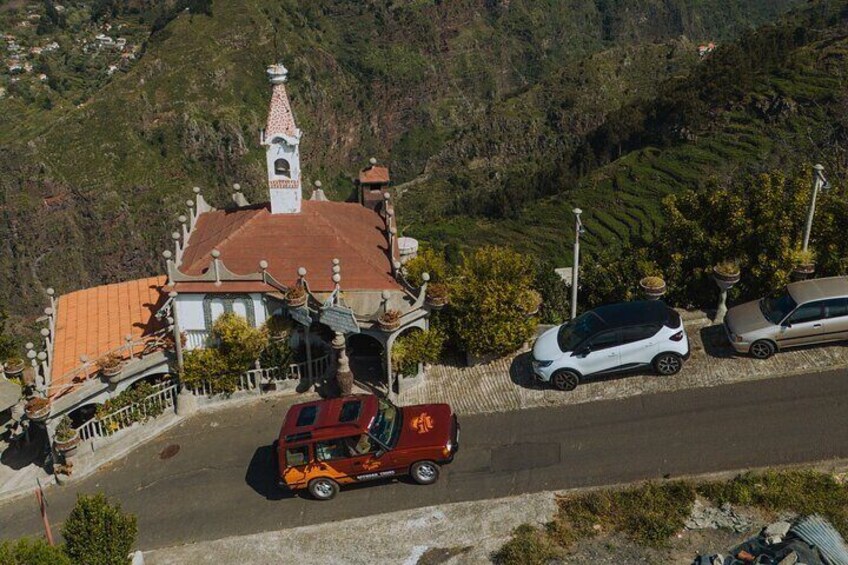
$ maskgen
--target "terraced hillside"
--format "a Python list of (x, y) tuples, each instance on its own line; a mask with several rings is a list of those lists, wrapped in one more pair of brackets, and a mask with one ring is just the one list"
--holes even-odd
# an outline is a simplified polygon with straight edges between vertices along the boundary
[[(125, 72), (117, 72), (95, 95), (77, 105), (60, 103), (51, 108), (29, 107), (13, 96), (0, 100), (0, 301), (16, 314), (34, 314), (42, 307), (42, 290), (50, 285), (61, 291), (160, 271), (159, 256), (192, 185), (200, 185), (215, 204), (226, 204), (229, 184), (239, 181), (252, 201), (264, 198), (264, 173), (256, 137), (266, 109), (268, 89), (262, 69), (279, 58), (291, 69), (291, 90), (300, 126), (306, 131), (303, 158), (308, 182), (320, 178), (335, 198), (349, 195), (351, 173), (372, 154), (391, 163), (396, 182), (417, 181), (401, 198), (407, 231), (429, 237), (454, 231), (470, 242), (498, 239), (508, 232), (527, 233), (527, 223), (513, 219), (521, 214), (561, 227), (556, 200), (528, 207), (534, 199), (576, 186), (604, 185), (604, 173), (583, 179), (594, 166), (573, 173), (548, 166), (566, 159), (618, 108), (649, 102), (668, 77), (686, 77), (697, 62), (697, 43), (710, 40), (725, 42), (803, 2), (797, 0), (607, 0), (595, 2), (538, 0), (433, 2), (254, 0), (212, 3), (211, 16), (183, 12), (150, 36), (138, 61)], [(627, 229), (611, 205), (608, 226), (624, 233)], [(511, 243), (543, 248), (533, 237)], [(470, 222), (481, 224), (479, 233), (457, 227)]]

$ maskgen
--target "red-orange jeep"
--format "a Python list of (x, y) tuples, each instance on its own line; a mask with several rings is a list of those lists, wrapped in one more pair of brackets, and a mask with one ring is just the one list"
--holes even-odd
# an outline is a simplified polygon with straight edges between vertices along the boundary
[(439, 478), (439, 465), (449, 463), (457, 452), (460, 427), (448, 404), (433, 404), (399, 407), (384, 399), (364, 394), (294, 405), (288, 411), (276, 442), (280, 485), (293, 490), (307, 488), (312, 496), (319, 500), (329, 500), (337, 494), (340, 485), (409, 474), (418, 484), (432, 484)]

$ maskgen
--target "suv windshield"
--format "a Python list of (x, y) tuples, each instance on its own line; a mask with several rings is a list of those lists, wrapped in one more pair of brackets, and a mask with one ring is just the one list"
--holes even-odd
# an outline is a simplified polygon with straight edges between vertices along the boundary
[(380, 443), (389, 447), (394, 447), (397, 441), (401, 427), (401, 413), (399, 409), (390, 402), (384, 399), (379, 399), (378, 410), (376, 415), (372, 423), (369, 428), (369, 433), (379, 441)]
[(779, 324), (790, 313), (796, 308), (797, 304), (789, 294), (786, 293), (777, 298), (765, 298), (760, 301), (760, 308), (765, 318), (774, 324)]
[(604, 328), (605, 324), (597, 315), (592, 312), (588, 312), (579, 316), (573, 320), (561, 326), (557, 336), (558, 345), (562, 352), (566, 352), (571, 351), (586, 339), (590, 337)]

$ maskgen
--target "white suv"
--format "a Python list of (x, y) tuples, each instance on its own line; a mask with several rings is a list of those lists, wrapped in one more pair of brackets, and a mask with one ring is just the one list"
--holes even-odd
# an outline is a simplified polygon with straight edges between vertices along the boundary
[(690, 353), (689, 342), (679, 314), (660, 301), (637, 301), (605, 305), (587, 312), (563, 325), (550, 329), (539, 337), (533, 347), (533, 372), (539, 380), (550, 383), (559, 390), (572, 390), (583, 380), (592, 375), (615, 373), (651, 366), (660, 375), (672, 375), (678, 373)]

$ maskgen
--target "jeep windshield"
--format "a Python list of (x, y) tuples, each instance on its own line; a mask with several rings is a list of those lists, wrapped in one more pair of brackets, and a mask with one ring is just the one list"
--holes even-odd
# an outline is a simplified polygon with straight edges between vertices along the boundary
[(392, 449), (397, 442), (401, 428), (401, 412), (397, 407), (387, 400), (383, 399), (379, 399), (377, 413), (369, 428), (369, 432), (379, 443)]
[(760, 308), (765, 318), (775, 325), (779, 324), (796, 308), (797, 304), (793, 298), (787, 293), (777, 298), (765, 298), (760, 301)]
[(560, 350), (564, 352), (572, 351), (581, 343), (606, 327), (603, 321), (593, 312), (587, 312), (561, 326), (557, 336), (557, 340)]

